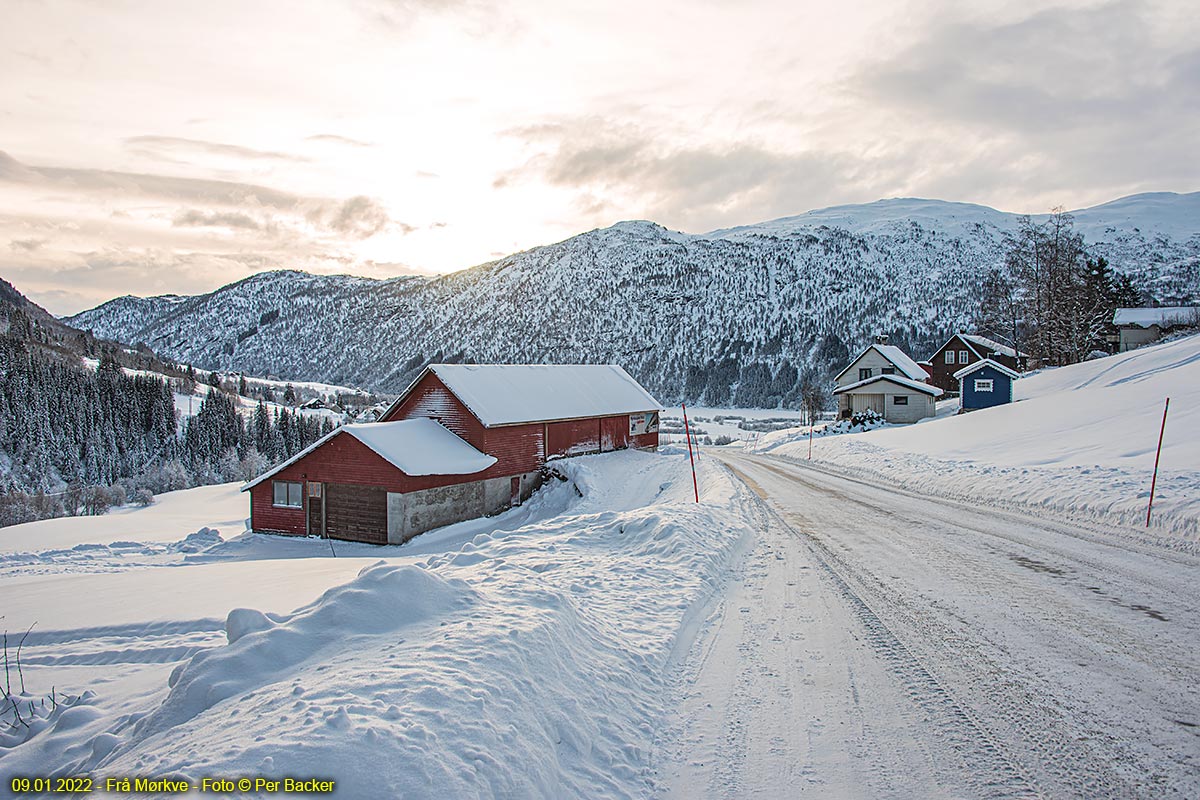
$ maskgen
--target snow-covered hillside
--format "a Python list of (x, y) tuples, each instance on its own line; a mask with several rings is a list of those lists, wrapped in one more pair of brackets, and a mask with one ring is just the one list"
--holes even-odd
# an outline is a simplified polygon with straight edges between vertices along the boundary
[[(12, 631), (39, 622), (23, 652), (28, 692), (92, 693), (65, 710), (35, 713), (34, 731), (13, 730), (0, 743), (4, 774), (325, 775), (338, 780), (339, 797), (410, 796), (643, 797), (653, 788), (654, 732), (664, 713), (674, 645), (693, 608), (715, 591), (724, 569), (749, 531), (743, 511), (748, 496), (714, 463), (701, 468), (702, 505), (694, 505), (686, 455), (677, 451), (665, 454), (629, 452), (561, 461), (565, 482), (554, 482), (525, 506), (492, 519), (454, 525), (397, 548), (337, 543), (338, 559), (324, 541), (250, 535), (227, 542), (205, 531), (173, 544), (110, 543), (114, 531), (56, 519), (55, 550), (40, 552), (39, 527), (21, 526), (2, 530), (6, 623)], [(209, 489), (180, 493), (197, 520), (228, 517), (237, 504)], [(141, 540), (141, 518), (157, 540), (163, 514), (153, 509), (124, 514), (122, 539)], [(75, 548), (64, 531), (74, 524)]]
[[(815, 439), (812, 458), (852, 474), (880, 476), (907, 487), (998, 506), (1035, 505), (1135, 526), (1144, 524), (1156, 448), (1166, 397), (1172, 398), (1163, 444), (1151, 531), (1195, 550), (1200, 544), (1200, 366), (1200, 335), (1028, 376), (1014, 383), (1014, 404), (864, 433)], [(764, 435), (757, 450), (806, 460), (808, 447), (803, 431), (793, 430)]]
[[(799, 371), (842, 366), (853, 350), (881, 331), (922, 359), (952, 331), (969, 326), (977, 310), (982, 275), (1002, 261), (1004, 236), (1017, 225), (1018, 216), (975, 205), (928, 200), (901, 199), (827, 209), (781, 220), (701, 235), (675, 233), (650, 222), (626, 222), (434, 279), (407, 277), (384, 281), (288, 272), (264, 273), (195, 298), (118, 299), (70, 318), (72, 324), (121, 341), (146, 343), (161, 354), (205, 367), (400, 391), (426, 361), (471, 359), (480, 362), (521, 363), (619, 362), (663, 401), (703, 400), (705, 405), (773, 407), (795, 392)], [(1074, 213), (1092, 248), (1160, 300), (1194, 300), (1200, 284), (1200, 195), (1139, 195)]]

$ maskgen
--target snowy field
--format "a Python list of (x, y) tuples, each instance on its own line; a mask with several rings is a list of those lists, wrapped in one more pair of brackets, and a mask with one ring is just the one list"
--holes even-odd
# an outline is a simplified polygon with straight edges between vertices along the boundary
[[(337, 780), (339, 797), (769, 797), (853, 798), (1196, 797), (1200, 792), (1199, 697), (1196, 517), (1200, 462), (1195, 405), (1200, 388), (1200, 336), (1022, 379), (1014, 405), (958, 417), (944, 404), (935, 421), (817, 439), (810, 464), (802, 428), (766, 433), (723, 448), (701, 448), (698, 505), (682, 446), (559, 460), (560, 474), (519, 509), (433, 531), (399, 547), (244, 534), (248, 497), (231, 484), (164, 494), (152, 506), (95, 517), (48, 520), (0, 530), (0, 608), (12, 658), (21, 639), (21, 672), (12, 676), (23, 722), (0, 731), (0, 771), (7, 775), (323, 777)], [(1138, 531), (1164, 396), (1172, 397), (1154, 529)], [(701, 427), (733, 412), (698, 408)]]
[[(702, 439), (707, 436), (715, 440), (718, 436), (726, 436), (734, 440), (753, 441), (767, 431), (790, 428), (801, 424), (802, 419), (801, 412), (790, 409), (767, 409), (688, 407), (688, 421), (696, 435)], [(683, 442), (683, 416), (680, 407), (666, 409), (662, 413), (662, 437), (669, 442)]]
[[(1014, 404), (858, 434), (815, 438), (812, 460), (846, 474), (886, 481), (907, 488), (996, 507), (1029, 507), (1126, 525), (1131, 533), (1144, 523), (1165, 398), (1171, 398), (1150, 531), (1144, 536), (1195, 552), (1200, 551), (1200, 335), (1066, 367), (1046, 370), (1014, 383)], [(808, 456), (807, 428), (763, 435), (754, 451), (802, 460)]]
[(27, 701), (87, 693), (72, 706), (31, 712), (32, 725), (0, 740), (4, 774), (179, 775), (328, 775), (337, 779), (340, 797), (372, 797), (385, 784), (392, 796), (521, 796), (642, 797), (655, 788), (651, 754), (664, 707), (676, 642), (691, 624), (689, 614), (715, 592), (740, 543), (752, 536), (742, 509), (748, 493), (714, 462), (701, 470), (702, 505), (694, 504), (686, 456), (677, 451), (660, 454), (629, 452), (561, 461), (565, 480), (544, 488), (527, 504), (497, 517), (449, 526), (398, 548), (335, 543), (335, 558), (327, 541), (236, 534), (247, 498), (230, 485), (166, 494), (152, 507), (108, 517), (48, 521), (5, 529), (1, 604), (10, 633), (37, 624), (22, 649)]

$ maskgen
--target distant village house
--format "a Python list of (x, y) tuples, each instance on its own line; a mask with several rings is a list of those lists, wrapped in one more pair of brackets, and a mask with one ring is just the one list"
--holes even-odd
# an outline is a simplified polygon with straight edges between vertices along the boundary
[(1200, 327), (1200, 307), (1191, 306), (1173, 307), (1141, 308), (1118, 308), (1114, 314), (1113, 323), (1117, 330), (1118, 344), (1118, 352), (1124, 352), (1157, 341), (1166, 333), (1178, 328), (1189, 327)]
[(1020, 373), (990, 358), (977, 361), (957, 371), (954, 376), (960, 387), (961, 410), (968, 411), (1010, 403), (1013, 399), (1013, 382), (1020, 377)]
[(898, 347), (886, 344), (886, 336), (862, 351), (835, 379), (837, 386), (834, 393), (839, 403), (839, 417), (846, 418), (872, 410), (889, 422), (910, 423), (935, 415), (935, 399), (943, 394), (942, 390), (925, 382), (927, 375), (924, 369)]
[(960, 333), (956, 333), (934, 353), (928, 363), (931, 370), (930, 383), (946, 392), (959, 392), (959, 383), (954, 374), (966, 367), (984, 359), (989, 359), (1019, 373), (1028, 370), (1028, 357), (1023, 353), (1019, 353), (1013, 348), (982, 336)]

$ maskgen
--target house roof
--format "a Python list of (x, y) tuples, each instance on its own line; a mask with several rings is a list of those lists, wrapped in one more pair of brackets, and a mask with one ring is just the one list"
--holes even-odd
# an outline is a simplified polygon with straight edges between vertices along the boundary
[(662, 405), (621, 367), (616, 365), (491, 365), (433, 364), (397, 399), (392, 408), (396, 407), (427, 372), (432, 372), (486, 427), (616, 415), (661, 410)]
[(939, 388), (923, 382), (914, 380), (898, 375), (879, 375), (836, 389), (833, 394), (851, 393), (856, 390), (881, 381), (886, 381), (927, 394), (933, 397), (937, 397), (943, 394), (943, 390)]
[(984, 367), (990, 367), (996, 370), (1014, 380), (1020, 378), (1020, 374), (1014, 370), (989, 358), (984, 358), (953, 373), (953, 377), (960, 380), (967, 375)]
[(1028, 354), (1020, 353), (1015, 349), (989, 338), (977, 335), (958, 332), (954, 334), (935, 351), (935, 355), (943, 351), (955, 338), (959, 338), (978, 358), (984, 359), (994, 352), (1012, 358)]
[(994, 340), (982, 336), (971, 334), (961, 334), (957, 334), (970, 345), (974, 345), (983, 349), (983, 352), (975, 352), (979, 357), (986, 358), (992, 353), (998, 353), (1008, 357), (1015, 358), (1019, 355), (1017, 350)]
[(861, 352), (835, 377), (835, 381), (839, 379), (848, 371), (868, 352), (873, 349), (878, 352), (906, 376), (911, 379), (921, 381), (928, 377), (928, 373), (922, 368), (897, 346), (880, 344), (876, 343), (869, 346)]
[(368, 423), (345, 425), (331, 432), (300, 452), (244, 485), (242, 491), (250, 489), (303, 458), (336, 436), (345, 434), (352, 436), (404, 473), (411, 476), (438, 475), (465, 475), (479, 472), (495, 464), (497, 459), (478, 450), (434, 420), (425, 417), (408, 420), (380, 423)]
[(1133, 326), (1147, 328), (1154, 326), (1164, 327), (1200, 318), (1200, 307), (1177, 306), (1173, 307), (1141, 308), (1117, 308), (1114, 314), (1113, 324), (1121, 326)]

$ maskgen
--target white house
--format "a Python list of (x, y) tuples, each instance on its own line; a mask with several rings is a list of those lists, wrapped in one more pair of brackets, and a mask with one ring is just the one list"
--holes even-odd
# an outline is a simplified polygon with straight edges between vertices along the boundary
[(1176, 327), (1200, 325), (1200, 307), (1177, 307), (1135, 308), (1119, 308), (1115, 311), (1113, 323), (1118, 329), (1119, 352), (1124, 352), (1158, 340), (1166, 332)]
[(833, 393), (839, 398), (839, 416), (845, 418), (872, 409), (889, 422), (908, 423), (935, 415), (935, 399), (943, 394), (942, 390), (927, 383), (928, 373), (897, 346), (877, 342), (864, 350), (835, 377), (837, 387)]

